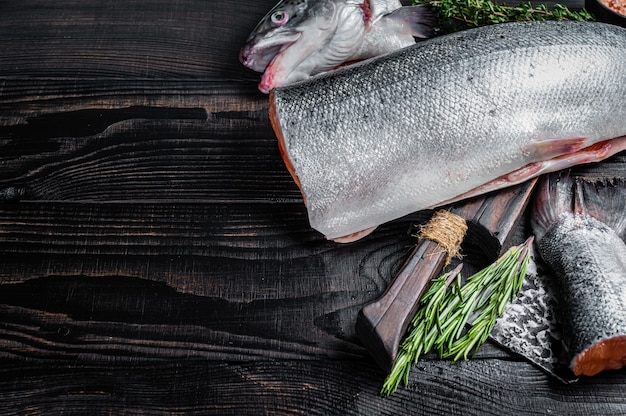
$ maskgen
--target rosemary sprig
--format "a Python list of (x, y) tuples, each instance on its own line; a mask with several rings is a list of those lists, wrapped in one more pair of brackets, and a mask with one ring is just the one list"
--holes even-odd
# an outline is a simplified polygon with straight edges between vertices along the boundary
[[(435, 349), (441, 358), (452, 358), (453, 363), (461, 358), (466, 359), (485, 342), (493, 327), (497, 318), (503, 313), (506, 305), (518, 294), (526, 274), (526, 269), (530, 259), (529, 250), (534, 238), (530, 237), (525, 243), (511, 248), (494, 263), (466, 279), (465, 284), (461, 284), (460, 267), (433, 280), (429, 288), (420, 300), (420, 305), (408, 329), (393, 366), (382, 387), (381, 395), (392, 395), (402, 383), (407, 386), (411, 366), (417, 362), (421, 356)], [(470, 328), (465, 330), (469, 322)]]
[(423, 4), (432, 6), (436, 9), (443, 24), (442, 30), (444, 33), (458, 30), (462, 28), (482, 26), (490, 24), (518, 21), (565, 20), (591, 21), (595, 18), (584, 9), (580, 11), (573, 11), (561, 4), (557, 3), (550, 9), (544, 4), (534, 6), (529, 2), (522, 3), (515, 7), (497, 4), (489, 0), (413, 0), (413, 4)]

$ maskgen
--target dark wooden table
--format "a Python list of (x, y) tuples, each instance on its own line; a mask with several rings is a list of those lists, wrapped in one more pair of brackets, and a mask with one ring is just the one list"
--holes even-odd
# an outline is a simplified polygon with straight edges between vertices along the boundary
[(27, 0), (0, 2), (0, 348), (0, 414), (308, 414), (468, 415), (543, 414), (593, 415), (626, 414), (626, 371), (614, 371), (571, 385), (562, 385), (522, 359), (487, 343), (473, 360), (452, 365), (429, 356), (414, 367), (409, 386), (388, 399), (378, 395), (384, 376), (355, 337), (354, 326), (358, 309), (381, 294), (406, 257), (412, 241), (407, 232), (420, 213), (388, 224), (363, 241), (345, 247), (330, 243), (309, 228), (301, 197), (283, 164), (267, 116), (267, 98), (256, 90), (258, 75), (242, 67), (237, 60), (238, 48), (275, 0), (130, 0), (118, 1)]

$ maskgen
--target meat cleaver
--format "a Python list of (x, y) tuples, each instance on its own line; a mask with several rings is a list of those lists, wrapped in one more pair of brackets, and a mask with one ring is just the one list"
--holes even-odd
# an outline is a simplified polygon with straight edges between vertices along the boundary
[[(380, 367), (388, 372), (391, 368), (398, 352), (399, 347), (409, 324), (417, 310), (420, 298), (427, 288), (430, 281), (441, 274), (448, 254), (442, 247), (432, 240), (424, 239), (413, 250), (399, 272), (381, 297), (363, 307), (357, 316), (356, 332), (361, 341)], [(469, 246), (480, 247), (480, 254), (490, 262), (497, 260), (503, 247), (509, 244), (514, 230), (519, 222), (527, 205), (537, 180), (535, 178), (521, 184), (457, 203), (449, 207), (449, 211), (465, 219), (469, 228), (464, 239)], [(466, 256), (473, 255), (465, 251)]]

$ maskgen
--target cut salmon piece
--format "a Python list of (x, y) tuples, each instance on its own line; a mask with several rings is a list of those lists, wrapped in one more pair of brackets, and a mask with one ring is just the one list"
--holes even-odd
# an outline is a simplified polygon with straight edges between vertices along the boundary
[(583, 375), (592, 376), (605, 370), (622, 368), (626, 363), (626, 243), (624, 239), (626, 235), (626, 179), (618, 178), (586, 180), (572, 177), (568, 172), (549, 175), (539, 184), (532, 211), (531, 222), (541, 256), (555, 273), (559, 289), (559, 317), (572, 371), (577, 376)]
[(626, 363), (626, 335), (609, 338), (599, 342), (578, 354), (574, 358), (571, 363), (572, 370), (576, 376), (584, 375), (588, 376), (592, 376), (606, 370), (614, 370), (622, 368)]

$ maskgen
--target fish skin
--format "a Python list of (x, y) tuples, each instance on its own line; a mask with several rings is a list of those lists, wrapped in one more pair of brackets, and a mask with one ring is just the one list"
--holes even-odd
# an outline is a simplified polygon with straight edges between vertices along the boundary
[[(555, 273), (558, 281), (561, 308), (560, 315), (564, 337), (569, 347), (570, 367), (576, 375), (594, 375), (605, 369), (618, 368), (624, 365), (626, 356), (626, 244), (619, 235), (624, 233), (624, 210), (626, 206), (626, 182), (618, 179), (611, 183), (591, 183), (565, 175), (553, 174), (547, 177), (539, 187), (537, 197), (532, 210), (531, 223), (537, 239), (537, 246), (542, 257)], [(603, 359), (593, 358), (593, 353), (586, 357), (593, 348), (605, 355)], [(614, 229), (598, 218), (613, 224)]]
[[(250, 34), (239, 55), (242, 64), (257, 72), (265, 72), (258, 87), (262, 92), (267, 93), (273, 88), (290, 84), (338, 67), (348, 62), (365, 59), (393, 51), (415, 43), (414, 37), (429, 37), (433, 32), (436, 18), (433, 11), (423, 6), (402, 6), (399, 0), (283, 0), (270, 10)], [(271, 18), (277, 13), (283, 13), (285, 22), (278, 23)]]
[[(626, 148), (626, 29), (600, 23), (564, 22), (526, 22), (502, 24), (478, 28), (430, 39), (390, 54), (328, 73), (290, 87), (274, 89), (270, 98), (270, 116), (287, 166), (302, 190), (312, 227), (332, 240), (355, 234), (357, 238), (379, 225), (417, 211), (524, 181), (528, 178), (576, 164), (600, 160)], [(593, 144), (589, 152), (580, 151)]]

